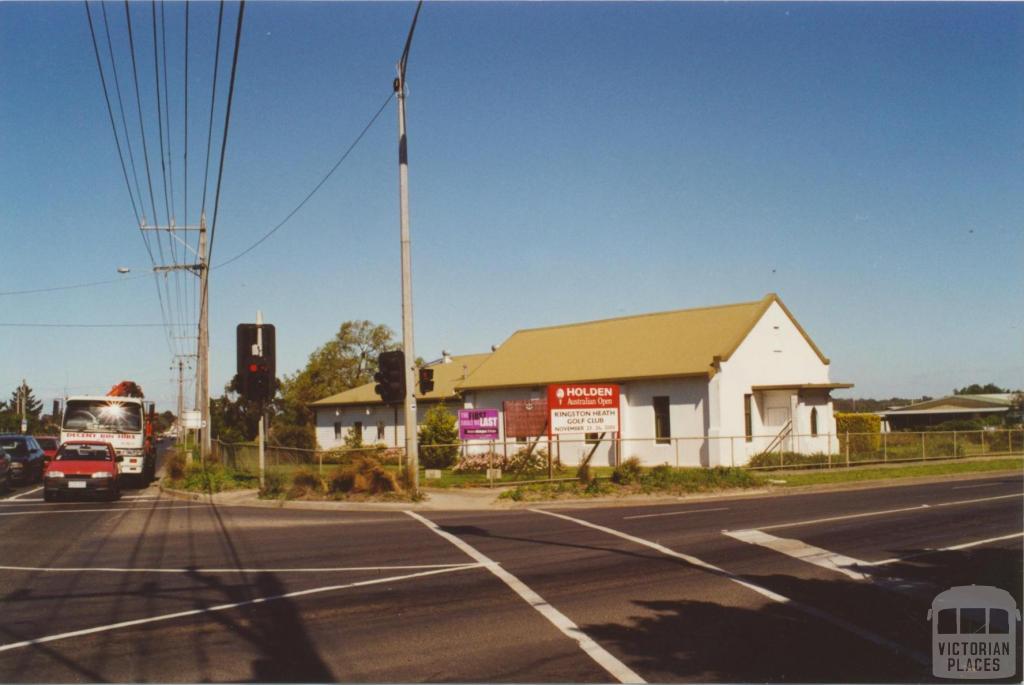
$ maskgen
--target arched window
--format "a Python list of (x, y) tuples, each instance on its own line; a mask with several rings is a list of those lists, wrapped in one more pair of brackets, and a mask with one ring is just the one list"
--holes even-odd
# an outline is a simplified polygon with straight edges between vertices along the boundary
[(818, 414), (816, 408), (812, 408), (810, 416), (810, 427), (812, 436), (818, 436)]

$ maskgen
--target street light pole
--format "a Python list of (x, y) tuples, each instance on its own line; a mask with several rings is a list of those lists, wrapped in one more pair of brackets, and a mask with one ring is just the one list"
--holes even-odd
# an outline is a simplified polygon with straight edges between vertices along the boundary
[(409, 479), (413, 492), (418, 492), (418, 455), (415, 386), (416, 379), (413, 370), (415, 363), (411, 274), (411, 247), (409, 225), (408, 186), (408, 165), (405, 108), (404, 62), (399, 64), (398, 76), (394, 81), (398, 102), (399, 145), (400, 226), (402, 305), (402, 328), (406, 394), (404, 402), (404, 420), (406, 449)]

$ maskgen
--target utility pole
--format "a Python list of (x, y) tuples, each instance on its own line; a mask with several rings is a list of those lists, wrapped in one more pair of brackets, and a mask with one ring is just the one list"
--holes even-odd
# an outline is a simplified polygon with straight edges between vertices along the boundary
[(410, 484), (414, 493), (419, 491), (418, 472), (417, 409), (415, 396), (416, 380), (414, 370), (415, 362), (411, 273), (411, 246), (409, 226), (408, 181), (408, 164), (405, 103), (405, 81), (407, 60), (416, 23), (422, 4), (422, 0), (418, 3), (401, 58), (397, 66), (398, 75), (393, 84), (397, 95), (398, 107), (399, 141), (400, 240), (401, 246), (402, 320), (403, 349), (405, 360), (406, 394), (404, 404), (404, 422)]
[[(199, 226), (177, 226), (173, 224), (166, 226), (151, 226), (144, 223), (140, 228), (144, 231), (166, 231), (172, 239), (176, 240), (196, 256), (197, 262), (192, 264), (156, 265), (153, 270), (158, 273), (180, 270), (190, 271), (200, 278), (200, 318), (198, 325), (196, 392), (196, 408), (201, 412), (202, 426), (200, 430), (200, 450), (201, 458), (205, 459), (210, 455), (211, 445), (209, 400), (208, 309), (208, 253), (205, 211), (201, 216)], [(178, 231), (199, 231), (199, 245), (197, 251), (175, 234)]]
[(19, 411), (21, 418), (20, 428), (22, 433), (27, 433), (27, 415), (26, 417), (27, 394), (26, 389), (28, 385), (24, 377), (22, 383), (18, 390)]
[(178, 364), (178, 386), (177, 409), (177, 436), (179, 445), (183, 444), (182, 424), (184, 408), (184, 362), (179, 357)]

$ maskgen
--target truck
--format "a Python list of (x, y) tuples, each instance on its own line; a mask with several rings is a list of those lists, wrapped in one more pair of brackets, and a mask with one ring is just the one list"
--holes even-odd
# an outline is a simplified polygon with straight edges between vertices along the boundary
[(60, 434), (61, 443), (69, 441), (100, 441), (110, 443), (115, 451), (119, 473), (139, 479), (145, 485), (154, 480), (156, 465), (155, 410), (154, 403), (145, 401), (142, 388), (134, 381), (123, 381), (113, 386), (105, 396), (72, 396), (66, 398)]

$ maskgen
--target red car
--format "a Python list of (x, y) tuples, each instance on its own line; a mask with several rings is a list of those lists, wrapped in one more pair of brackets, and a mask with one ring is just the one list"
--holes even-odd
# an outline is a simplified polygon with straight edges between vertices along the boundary
[(53, 459), (56, 455), (60, 445), (60, 441), (59, 437), (51, 436), (34, 436), (37, 442), (44, 452), (44, 459), (47, 463)]
[(85, 494), (104, 497), (113, 500), (120, 498), (120, 491), (115, 450), (110, 443), (95, 441), (69, 441), (60, 446), (56, 455), (46, 466), (44, 473), (44, 499), (50, 502), (64, 495)]

